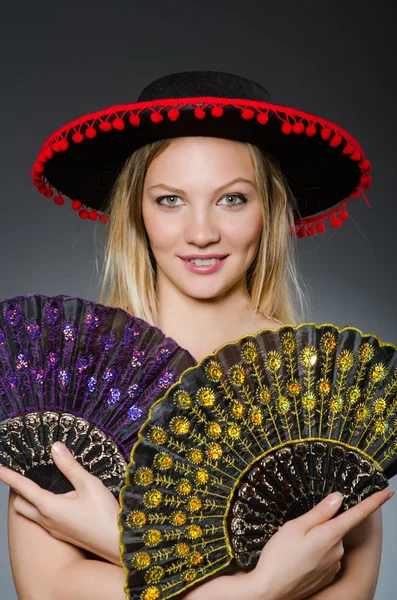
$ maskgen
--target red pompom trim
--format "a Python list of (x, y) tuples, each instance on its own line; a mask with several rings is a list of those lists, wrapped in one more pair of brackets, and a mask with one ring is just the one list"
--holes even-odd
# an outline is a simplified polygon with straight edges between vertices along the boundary
[(267, 124), (269, 120), (269, 116), (267, 114), (263, 113), (258, 113), (257, 117), (256, 118), (259, 124), (263, 125)]
[(112, 126), (110, 122), (109, 121), (105, 121), (100, 123), (99, 127), (101, 131), (106, 132), (110, 131), (112, 128)]
[(129, 121), (132, 126), (139, 126), (140, 124), (140, 118), (139, 116), (132, 113), (129, 118)]
[(72, 135), (72, 140), (76, 143), (80, 143), (84, 141), (84, 136), (80, 132), (76, 132), (76, 133)]
[(180, 115), (180, 111), (179, 110), (175, 108), (171, 108), (168, 112), (168, 118), (172, 121), (176, 121)]
[(78, 200), (73, 200), (72, 203), (72, 209), (76, 211), (80, 210), (80, 209), (82, 206), (82, 202)]
[(244, 120), (249, 120), (255, 117), (255, 113), (252, 109), (246, 108), (242, 111), (241, 115)]
[(125, 127), (124, 121), (122, 119), (118, 118), (112, 121), (112, 127), (115, 129), (120, 131), (124, 129)]
[[(270, 117), (281, 122), (281, 129), (284, 134), (294, 133), (299, 134), (305, 133), (309, 138), (319, 133), (324, 141), (328, 141), (332, 147), (341, 146), (340, 152), (357, 162), (361, 173), (360, 185), (349, 197), (358, 198), (361, 194), (368, 205), (363, 190), (370, 188), (371, 176), (367, 174), (371, 169), (370, 162), (365, 158), (360, 146), (350, 135), (338, 126), (325, 120), (294, 109), (257, 101), (200, 97), (160, 100), (118, 106), (88, 115), (76, 120), (54, 133), (43, 146), (31, 172), (33, 183), (41, 193), (49, 197), (53, 196), (53, 190), (45, 176), (47, 161), (53, 157), (54, 152), (66, 151), (71, 140), (75, 143), (82, 143), (85, 139), (94, 138), (99, 131), (122, 130), (129, 124), (137, 128), (141, 122), (140, 114), (145, 111), (153, 123), (160, 123), (166, 115), (172, 121), (176, 120), (184, 108), (193, 108), (195, 118), (204, 119), (209, 112), (213, 117), (221, 117), (227, 108), (238, 110), (244, 120), (256, 119), (259, 124), (264, 125), (269, 122)], [(312, 236), (315, 232), (322, 233), (325, 229), (325, 222), (329, 218), (333, 227), (337, 227), (349, 217), (345, 207), (346, 199), (339, 206), (333, 207), (327, 212), (317, 216), (296, 220), (296, 233), (299, 237)], [(78, 211), (81, 218), (92, 220), (98, 219), (103, 223), (107, 223), (110, 217), (88, 209), (78, 200), (72, 200), (72, 209)], [(57, 191), (61, 199), (63, 204), (62, 193)]]
[(306, 128), (306, 135), (310, 137), (311, 137), (315, 136), (317, 131), (315, 126), (313, 123)]
[(305, 130), (304, 124), (301, 122), (297, 123), (295, 123), (292, 128), (293, 132), (297, 134), (302, 134)]
[(351, 155), (354, 151), (354, 146), (351, 144), (349, 143), (348, 142), (343, 150), (343, 154), (347, 155)]
[(223, 116), (224, 112), (223, 108), (219, 106), (216, 106), (211, 109), (211, 113), (213, 117), (217, 117), (218, 118)]
[(325, 141), (329, 140), (332, 134), (332, 132), (331, 130), (327, 128), (323, 128), (321, 132), (321, 136), (324, 141)]
[(92, 139), (96, 137), (97, 133), (94, 127), (88, 127), (85, 132), (85, 136), (90, 139)]
[(152, 122), (154, 123), (158, 123), (162, 121), (163, 120), (163, 116), (159, 113), (155, 112), (152, 112), (150, 116)]
[(64, 204), (64, 198), (59, 195), (58, 195), (54, 197), (54, 203), (59, 206), (65, 205)]
[(282, 129), (283, 133), (288, 135), (289, 134), (292, 132), (292, 127), (290, 123), (286, 122), (285, 121), (282, 125)]
[(33, 170), (37, 173), (42, 173), (44, 171), (45, 167), (43, 164), (37, 161), (38, 162), (35, 162), (33, 166)]
[(330, 142), (330, 146), (332, 147), (336, 147), (340, 145), (342, 141), (342, 137), (340, 135), (336, 134), (331, 138)]
[(63, 139), (64, 140), (60, 140), (59, 145), (59, 147), (61, 151), (65, 151), (67, 150), (69, 146), (69, 142), (67, 140)]
[(339, 218), (335, 216), (331, 219), (331, 225), (333, 228), (337, 228), (341, 226), (342, 224), (342, 220)]
[(194, 116), (198, 119), (204, 119), (206, 115), (205, 111), (200, 107), (198, 107), (194, 109)]

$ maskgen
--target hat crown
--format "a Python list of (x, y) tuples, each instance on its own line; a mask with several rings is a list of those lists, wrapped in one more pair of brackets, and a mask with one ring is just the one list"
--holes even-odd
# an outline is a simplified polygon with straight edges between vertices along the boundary
[(255, 101), (270, 102), (270, 96), (266, 89), (254, 81), (238, 75), (214, 71), (189, 71), (185, 72), (173, 73), (157, 79), (144, 88), (139, 97), (137, 102), (144, 102), (170, 98), (216, 97), (223, 98), (248, 99)]

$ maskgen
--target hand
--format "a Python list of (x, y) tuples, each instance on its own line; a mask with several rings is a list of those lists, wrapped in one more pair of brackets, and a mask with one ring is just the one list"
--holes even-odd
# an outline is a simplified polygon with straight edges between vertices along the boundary
[(388, 490), (383, 490), (372, 495), (333, 519), (342, 502), (342, 495), (338, 493), (331, 494), (310, 511), (303, 515), (284, 524), (265, 546), (255, 569), (248, 574), (250, 581), (246, 583), (253, 590), (256, 598), (270, 600), (302, 600), (310, 596), (332, 582), (341, 567), (341, 562), (344, 552), (342, 538), (361, 523), (394, 494)]
[(79, 547), (120, 566), (119, 535), (117, 520), (119, 504), (112, 494), (99, 479), (88, 472), (76, 461), (64, 444), (57, 442), (52, 446), (52, 457), (56, 465), (72, 484), (75, 490), (64, 494), (54, 494), (44, 489), (29, 479), (5, 467), (0, 467), (0, 479), (17, 493), (14, 503), (15, 511), (45, 528), (53, 537)]

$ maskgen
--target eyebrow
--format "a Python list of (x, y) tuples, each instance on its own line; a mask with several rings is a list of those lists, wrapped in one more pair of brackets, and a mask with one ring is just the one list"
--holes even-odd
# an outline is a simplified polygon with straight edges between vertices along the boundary
[[(257, 186), (250, 180), (242, 177), (238, 177), (222, 185), (215, 190), (215, 194), (232, 185), (240, 182), (244, 182), (249, 184), (255, 188)], [(150, 190), (154, 188), (160, 188), (180, 194), (185, 194), (184, 190), (162, 183), (160, 183), (149, 187), (148, 189)]]

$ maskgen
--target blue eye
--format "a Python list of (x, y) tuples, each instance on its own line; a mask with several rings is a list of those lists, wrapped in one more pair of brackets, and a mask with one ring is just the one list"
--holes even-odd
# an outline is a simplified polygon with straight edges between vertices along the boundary
[(167, 208), (173, 208), (180, 205), (179, 203), (178, 205), (178, 200), (180, 200), (180, 198), (176, 196), (163, 196), (159, 198), (156, 201), (159, 205), (164, 206)]
[[(242, 194), (227, 194), (220, 200), (218, 204), (220, 204), (232, 207), (240, 206), (246, 203), (247, 202), (247, 198)], [(226, 202), (222, 203), (223, 200), (226, 200)]]

